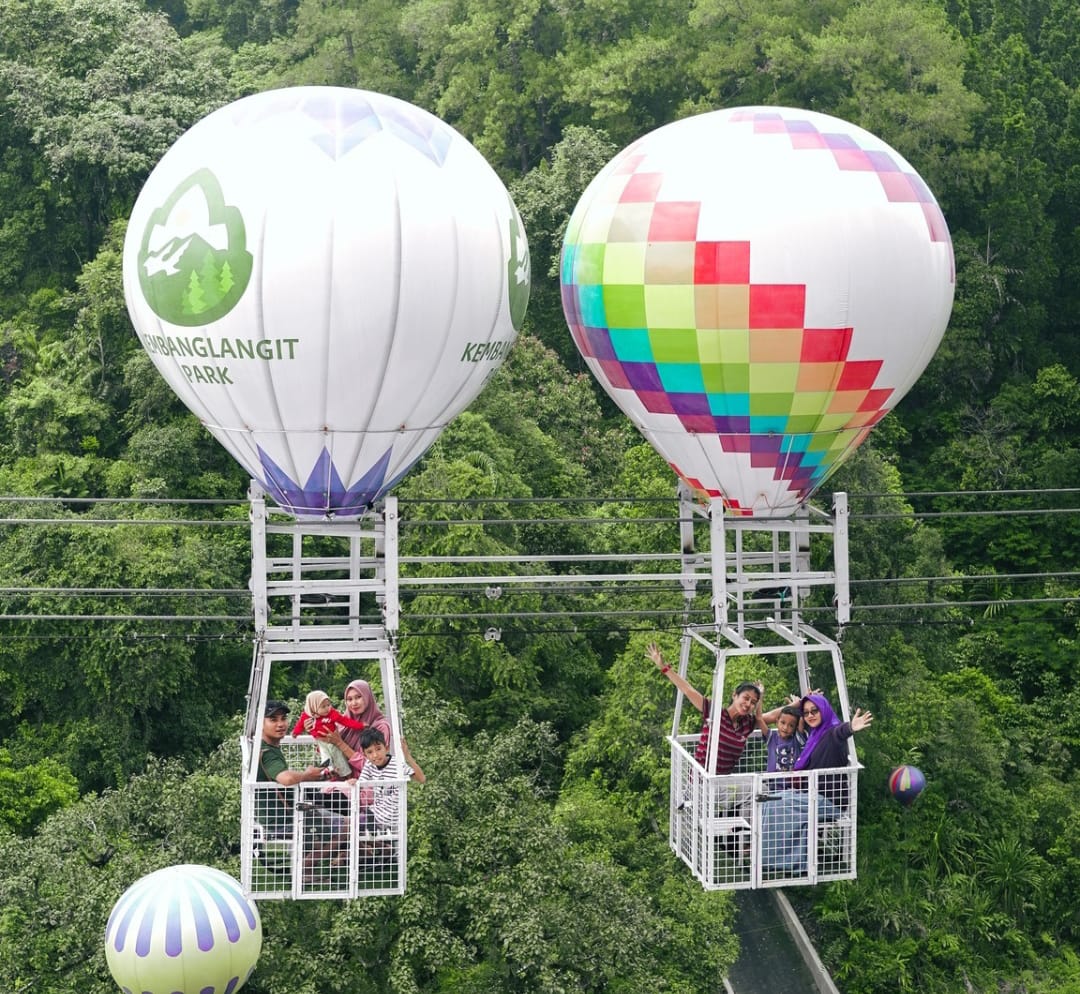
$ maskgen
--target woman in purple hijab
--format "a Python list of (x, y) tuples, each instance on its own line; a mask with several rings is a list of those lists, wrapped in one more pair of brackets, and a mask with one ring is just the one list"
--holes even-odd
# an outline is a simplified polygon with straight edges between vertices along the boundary
[[(807, 874), (810, 776), (792, 776), (793, 786), (799, 789), (785, 791), (764, 805), (762, 817), (762, 866), (765, 871), (797, 878)], [(794, 771), (814, 771), (840, 768), (849, 766), (848, 740), (854, 733), (867, 727), (874, 721), (871, 713), (857, 709), (850, 722), (841, 722), (823, 694), (811, 692), (801, 700), (803, 720), (810, 731), (806, 744), (794, 765)], [(817, 773), (816, 777), (817, 823), (837, 820), (848, 806), (849, 796), (848, 780), (850, 773)]]
[(794, 765), (795, 770), (813, 770), (847, 766), (849, 762), (847, 739), (872, 723), (873, 715), (857, 708), (851, 721), (842, 723), (823, 694), (812, 693), (805, 696), (801, 702), (803, 720), (810, 731), (805, 745)]

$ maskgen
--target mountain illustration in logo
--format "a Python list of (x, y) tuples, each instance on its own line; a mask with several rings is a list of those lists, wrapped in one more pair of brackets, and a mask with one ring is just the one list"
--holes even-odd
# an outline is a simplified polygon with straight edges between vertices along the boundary
[(220, 183), (209, 169), (201, 169), (180, 184), (163, 205), (152, 212), (147, 223), (138, 258), (139, 281), (146, 300), (157, 315), (171, 324), (188, 327), (206, 325), (223, 317), (236, 305), (248, 286), (254, 259), (246, 249), (246, 234), (242, 216), (237, 208), (226, 205)]
[(508, 270), (508, 290), (511, 321), (516, 332), (521, 330), (530, 295), (531, 275), (530, 255), (522, 223), (516, 208), (511, 201), (509, 240), (511, 251), (507, 266)]

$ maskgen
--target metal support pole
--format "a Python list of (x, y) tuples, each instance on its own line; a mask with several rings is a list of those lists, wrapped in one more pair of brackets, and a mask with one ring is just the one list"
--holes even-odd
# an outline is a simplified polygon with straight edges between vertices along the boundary
[(719, 628), (728, 626), (728, 617), (726, 565), (726, 542), (723, 501), (719, 498), (711, 498), (710, 503), (709, 519), (710, 529), (712, 596), (711, 604), (714, 616), (714, 624)]
[(834, 570), (836, 575), (835, 590), (835, 604), (838, 624), (842, 626), (850, 622), (849, 555), (848, 532), (849, 515), (847, 493), (839, 492), (834, 495), (834, 537), (833, 542)]
[(400, 620), (399, 580), (398, 511), (397, 497), (390, 496), (385, 498), (383, 517), (382, 542), (383, 547), (381, 560), (384, 572), (384, 593), (383, 614), (385, 627), (390, 634), (398, 631)]
[(249, 582), (253, 600), (254, 627), (257, 633), (263, 632), (267, 626), (268, 616), (268, 607), (266, 593), (266, 510), (265, 495), (262, 489), (256, 481), (251, 479), (249, 489), (249, 518), (251, 526), (252, 572)]

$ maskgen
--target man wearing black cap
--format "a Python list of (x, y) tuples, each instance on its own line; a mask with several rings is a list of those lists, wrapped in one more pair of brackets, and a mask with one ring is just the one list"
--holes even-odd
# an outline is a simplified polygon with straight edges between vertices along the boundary
[[(273, 781), (284, 787), (291, 787), (302, 782), (321, 780), (324, 774), (323, 768), (309, 765), (305, 770), (291, 770), (280, 747), (289, 727), (287, 706), (281, 701), (269, 700), (265, 708), (259, 758), (258, 777), (259, 781)], [(260, 790), (257, 816), (264, 829), (271, 838), (281, 838), (291, 835), (293, 823), (293, 800), (289, 791)]]
[(320, 766), (310, 766), (303, 771), (290, 769), (280, 748), (281, 743), (288, 730), (288, 708), (283, 702), (270, 699), (265, 707), (259, 765), (259, 780), (277, 781), (281, 786), (293, 786), (299, 783), (323, 779), (325, 771)]
[[(303, 770), (290, 769), (280, 746), (289, 728), (287, 705), (280, 701), (269, 700), (264, 711), (262, 738), (259, 759), (259, 780), (276, 782), (283, 787), (292, 787), (300, 783), (323, 780), (328, 770), (318, 766), (309, 766)], [(312, 868), (318, 860), (347, 853), (348, 822), (343, 816), (316, 808), (307, 815), (312, 821), (305, 832), (304, 883), (311, 883)], [(293, 800), (291, 791), (262, 790), (259, 797), (258, 818), (270, 838), (288, 838), (293, 832)]]

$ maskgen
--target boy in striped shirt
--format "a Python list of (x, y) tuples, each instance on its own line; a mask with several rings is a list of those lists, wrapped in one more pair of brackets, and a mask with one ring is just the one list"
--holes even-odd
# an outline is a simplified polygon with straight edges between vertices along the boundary
[[(405, 739), (401, 738), (401, 748), (404, 764), (390, 753), (383, 733), (378, 728), (370, 727), (362, 732), (359, 743), (366, 760), (358, 778), (361, 783), (410, 778), (419, 783), (426, 782), (426, 776), (411, 755)], [(363, 806), (370, 790), (370, 797), (361, 813), (363, 830), (395, 828), (398, 816), (399, 788), (395, 785), (380, 786), (361, 789), (361, 802)]]

